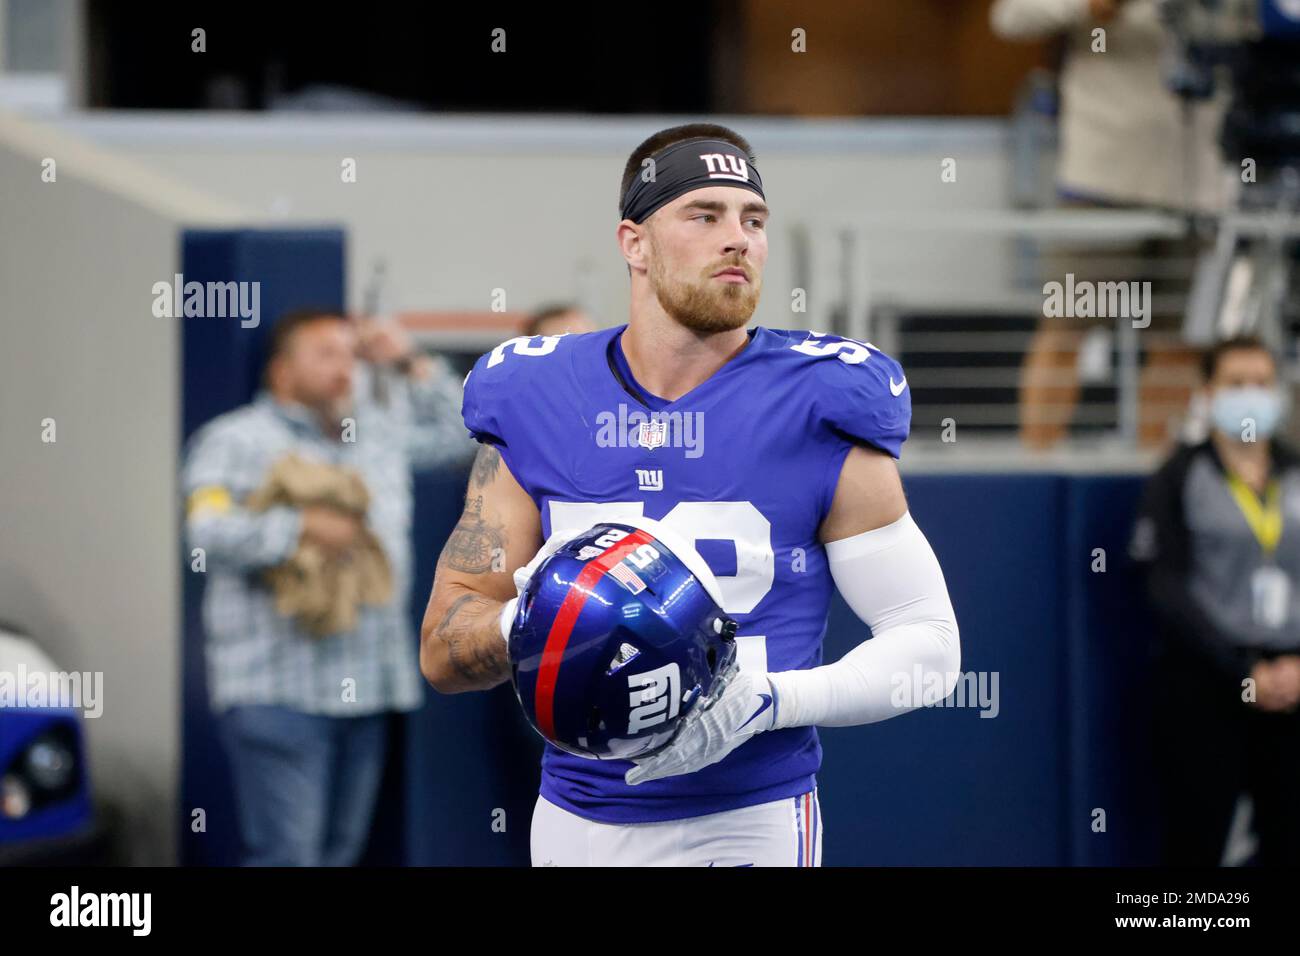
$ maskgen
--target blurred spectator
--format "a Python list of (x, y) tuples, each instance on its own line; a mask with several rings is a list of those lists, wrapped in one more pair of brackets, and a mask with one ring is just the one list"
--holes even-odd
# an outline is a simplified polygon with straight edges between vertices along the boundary
[(596, 326), (579, 306), (572, 304), (554, 304), (542, 308), (531, 314), (525, 322), (523, 334), (528, 336), (591, 332), (596, 330)]
[[(1166, 88), (1161, 68), (1169, 38), (1160, 21), (1157, 0), (996, 0), (989, 13), (993, 30), (1004, 39), (1058, 38), (1064, 47), (1059, 79), (1059, 152), (1057, 182), (1060, 205), (1077, 209), (1217, 210), (1222, 205), (1224, 178), (1217, 140), (1224, 108), (1223, 98), (1187, 105)], [(1044, 281), (1061, 281), (1072, 272), (1076, 283), (1151, 281), (1156, 305), (1139, 339), (1146, 355), (1139, 386), (1139, 441), (1145, 448), (1165, 444), (1195, 385), (1196, 353), (1181, 343), (1181, 310), (1168, 307), (1169, 297), (1185, 296), (1189, 283), (1186, 266), (1198, 250), (1194, 241), (1154, 239), (1097, 246), (1055, 244), (1044, 251)], [(1019, 430), (1025, 446), (1048, 449), (1067, 435), (1080, 396), (1079, 351), (1084, 334), (1095, 328), (1114, 328), (1115, 318), (1073, 319), (1043, 317), (1031, 342), (1022, 369)]]
[[(208, 422), (193, 438), (183, 476), (190, 547), (203, 550), (207, 580), (203, 606), (209, 695), (232, 770), (244, 856), (247, 865), (353, 865), (364, 850), (385, 758), (387, 713), (416, 709), (422, 699), (415, 638), (408, 613), (412, 466), (461, 460), (474, 450), (459, 419), (460, 384), (435, 361), (414, 351), (409, 336), (395, 323), (349, 322), (337, 315), (306, 311), (285, 315), (272, 331), (262, 389), (253, 402)], [(368, 401), (369, 390), (356, 387), (356, 355), (409, 381), (409, 417)]]
[(1238, 338), (1218, 344), (1205, 356), (1203, 369), (1214, 428), (1206, 441), (1178, 449), (1148, 482), (1131, 546), (1132, 555), (1144, 568), (1161, 635), (1154, 700), (1156, 761), (1160, 780), (1166, 863), (1183, 865), (1217, 865), (1221, 860), (1238, 796), (1246, 791), (1252, 798), (1260, 864), (1300, 864), (1300, 589), (1300, 457), (1274, 436), (1286, 409), (1273, 357), (1257, 338)]

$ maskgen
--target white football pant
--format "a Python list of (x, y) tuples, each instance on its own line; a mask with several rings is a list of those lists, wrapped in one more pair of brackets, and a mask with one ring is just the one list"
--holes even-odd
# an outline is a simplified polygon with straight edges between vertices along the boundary
[(589, 820), (561, 808), (539, 796), (531, 825), (531, 856), (533, 866), (821, 866), (822, 827), (816, 790), (809, 793), (743, 808), (679, 820), (632, 824), (613, 824)]

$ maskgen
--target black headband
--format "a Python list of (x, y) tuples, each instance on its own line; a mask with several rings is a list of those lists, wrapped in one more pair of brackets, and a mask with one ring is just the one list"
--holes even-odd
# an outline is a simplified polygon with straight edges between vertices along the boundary
[(710, 186), (734, 186), (749, 189), (763, 197), (761, 177), (743, 150), (725, 141), (703, 138), (697, 138), (673, 144), (651, 157), (653, 165), (643, 168), (634, 178), (623, 198), (621, 209), (622, 217), (639, 224), (661, 207), (689, 191)]

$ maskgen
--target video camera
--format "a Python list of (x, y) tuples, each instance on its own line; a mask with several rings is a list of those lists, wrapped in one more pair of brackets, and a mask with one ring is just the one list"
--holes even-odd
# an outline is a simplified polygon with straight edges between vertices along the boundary
[(1226, 76), (1231, 97), (1224, 121), (1222, 136), (1225, 157), (1253, 158), (1261, 171), (1300, 166), (1300, 0), (1159, 0), (1160, 16), (1172, 39), (1164, 76), (1170, 89), (1188, 101), (1212, 97), (1220, 80)]

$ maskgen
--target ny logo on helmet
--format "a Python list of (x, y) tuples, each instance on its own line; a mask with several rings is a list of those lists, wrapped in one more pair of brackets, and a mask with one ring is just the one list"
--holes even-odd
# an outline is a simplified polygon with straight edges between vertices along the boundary
[(748, 171), (747, 162), (744, 158), (729, 154), (714, 153), (710, 154), (701, 154), (700, 158), (706, 162), (710, 179), (717, 179), (721, 178), (748, 182)]
[(677, 716), (680, 703), (680, 671), (678, 663), (674, 662), (652, 671), (629, 676), (629, 701), (628, 734), (634, 734), (644, 729), (659, 725)]

